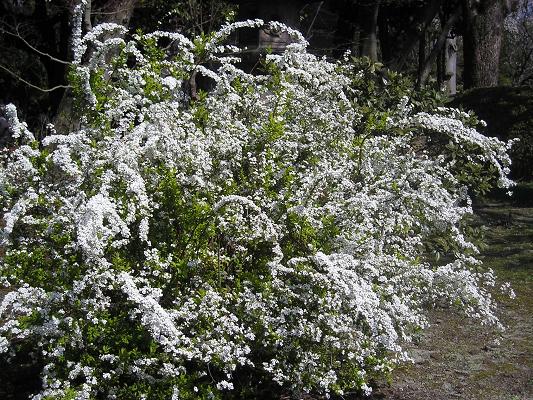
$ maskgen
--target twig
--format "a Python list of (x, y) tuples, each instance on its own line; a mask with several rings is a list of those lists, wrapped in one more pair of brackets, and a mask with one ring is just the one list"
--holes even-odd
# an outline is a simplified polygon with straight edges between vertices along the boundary
[(310, 33), (318, 15), (324, 2), (322, 0), (318, 6), (313, 19), (308, 29), (306, 34), (306, 38), (309, 38)]
[(44, 92), (51, 92), (58, 89), (64, 89), (71, 88), (71, 86), (69, 85), (58, 85), (52, 88), (45, 89), (37, 86), (25, 80), (21, 77), (6, 67), (4, 65), (0, 64), (0, 68), (4, 70), (28, 86), (37, 90)]
[(18, 27), (16, 27), (16, 34), (7, 30), (3, 29), (2, 28), (2, 32), (7, 34), (18, 38), (28, 47), (35, 52), (39, 54), (47, 57), (56, 62), (67, 65), (69, 65), (72, 63), (62, 60), (58, 59), (47, 53), (41, 51), (33, 46), (21, 36), (18, 30)]

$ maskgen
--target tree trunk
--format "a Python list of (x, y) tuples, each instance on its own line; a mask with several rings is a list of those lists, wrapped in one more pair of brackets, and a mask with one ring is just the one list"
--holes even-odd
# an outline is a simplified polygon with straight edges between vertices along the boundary
[(381, 8), (379, 13), (378, 20), (378, 27), (379, 41), (381, 52), (381, 60), (383, 64), (388, 65), (392, 58), (393, 52), (392, 46), (396, 43), (391, 36), (390, 31), (388, 14)]
[(113, 0), (105, 2), (105, 7), (102, 7), (101, 12), (96, 19), (96, 23), (106, 23), (106, 22), (119, 24), (127, 27), (132, 16), (136, 6), (139, 0)]
[(464, 10), (464, 74), (463, 81), (465, 89), (476, 87), (491, 87), (498, 85), (499, 65), (500, 53), (502, 40), (504, 19), (513, 7), (517, 0), (464, 0), (463, 6)]
[(459, 18), (460, 12), (460, 8), (457, 9), (448, 19), (442, 28), (441, 32), (430, 53), (426, 59), (418, 80), (417, 85), (418, 88), (422, 87), (425, 83), (430, 74), (432, 65), (436, 60), (445, 43), (448, 36), (452, 28), (456, 22)]
[(427, 40), (426, 30), (424, 29), (421, 33), (419, 39), (418, 61), (417, 78), (417, 82), (421, 82), (422, 80), (422, 76), (426, 67), (426, 44), (427, 46), (426, 38)]
[(368, 4), (361, 5), (359, 17), (361, 22), (362, 33), (361, 54), (363, 56), (369, 57), (373, 61), (378, 61), (377, 46), (377, 31), (380, 0), (375, 0)]
[[(96, 14), (101, 18), (95, 18), (95, 25), (99, 23), (116, 23), (128, 26), (138, 0), (113, 0), (105, 3), (105, 8), (99, 10), (100, 14)], [(73, 104), (73, 99), (71, 91), (67, 90), (63, 95), (59, 104), (58, 109), (53, 121), (57, 131), (62, 132), (67, 132), (77, 128), (79, 121), (74, 117)], [(94, 5), (90, 0), (86, 4), (87, 8), (83, 20), (83, 25), (85, 30), (92, 29), (91, 17)]]
[(450, 95), (456, 95), (456, 80), (457, 58), (457, 47), (456, 38), (454, 37), (452, 38), (447, 38), (445, 48), (445, 72), (447, 83), (447, 90)]
[(358, 57), (361, 55), (360, 52), (360, 46), (361, 32), (359, 26), (356, 26), (353, 31), (352, 38), (352, 40), (351, 51), (354, 56)]
[(439, 52), (437, 58), (436, 66), (437, 66), (436, 74), (437, 82), (437, 86), (440, 90), (440, 87), (441, 89), (445, 79), (444, 76), (444, 56), (445, 44), (444, 46)]
[(444, 0), (431, 0), (423, 10), (413, 25), (420, 28), (410, 30), (406, 38), (401, 46), (397, 57), (390, 64), (390, 68), (399, 72), (404, 67), (411, 54), (415, 50), (421, 36), (420, 34), (422, 31), (426, 31), (429, 26), (434, 19), (443, 4)]

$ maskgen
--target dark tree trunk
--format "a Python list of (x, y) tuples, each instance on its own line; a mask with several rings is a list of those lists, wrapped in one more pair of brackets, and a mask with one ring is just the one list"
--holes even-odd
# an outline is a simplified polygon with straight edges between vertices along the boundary
[(361, 35), (361, 56), (369, 57), (373, 61), (377, 61), (378, 57), (377, 52), (377, 36), (378, 18), (380, 2), (382, 0), (375, 0), (366, 4), (362, 4), (359, 8), (359, 15), (361, 30), (362, 28)]
[(427, 36), (426, 34), (426, 30), (424, 29), (421, 33), (419, 38), (418, 61), (417, 78), (417, 82), (421, 82), (422, 78), (422, 74), (424, 73), (424, 69), (426, 68), (426, 40)]
[(351, 51), (354, 56), (360, 56), (360, 52), (361, 32), (359, 27), (358, 25), (353, 29), (352, 40)]
[(378, 21), (378, 30), (379, 38), (381, 53), (381, 60), (383, 64), (388, 65), (392, 58), (392, 53), (393, 39), (390, 33), (388, 16), (386, 12), (382, 7), (379, 12)]
[[(105, 1), (103, 6), (99, 8), (99, 14), (97, 14), (96, 23), (102, 23), (106, 22), (115, 23), (126, 26), (128, 26), (130, 20), (132, 16), (136, 6), (139, 0), (113, 0), (109, 1)], [(98, 6), (98, 2), (95, 1), (92, 6), (96, 9)]]
[(437, 56), (437, 72), (436, 70), (437, 86), (439, 88), (441, 88), (444, 82), (444, 53), (445, 47), (443, 47), (439, 52)]
[(463, 4), (464, 18), (464, 71), (463, 82), (465, 89), (476, 87), (492, 87), (498, 84), (500, 54), (503, 32), (503, 23), (506, 16), (516, 4), (518, 0), (464, 0)]
[(411, 54), (416, 50), (417, 44), (419, 45), (419, 41), (422, 31), (426, 31), (439, 11), (444, 1), (445, 0), (430, 0), (419, 15), (413, 25), (416, 29), (411, 29), (408, 33), (406, 38), (402, 42), (399, 47), (398, 55), (390, 64), (390, 68), (399, 71), (405, 66)]
[(336, 58), (341, 57), (349, 49), (354, 56), (359, 56), (359, 45), (360, 31), (357, 19), (356, 6), (353, 1), (347, 1), (342, 3), (338, 10), (338, 18), (333, 40), (335, 48), (332, 55)]

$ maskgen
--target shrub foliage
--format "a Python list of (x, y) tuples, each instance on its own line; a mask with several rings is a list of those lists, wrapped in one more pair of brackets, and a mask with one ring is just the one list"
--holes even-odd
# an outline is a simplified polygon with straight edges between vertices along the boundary
[[(488, 289), (494, 284), (493, 274), (480, 268), (476, 248), (466, 236), (462, 218), (471, 211), (468, 188), (497, 184), (508, 188), (508, 144), (477, 133), (468, 114), (438, 106), (434, 96), (411, 94), (401, 76), (379, 73), (365, 60), (326, 61), (307, 53), (301, 34), (274, 22), (268, 29), (286, 30), (294, 39), (282, 54), (268, 54), (255, 75), (239, 69), (238, 48), (223, 44), (234, 29), (263, 26), (260, 20), (228, 24), (216, 33), (190, 40), (176, 33), (159, 32), (126, 36), (123, 27), (106, 23), (75, 39), (75, 67), (70, 74), (82, 122), (76, 132), (50, 134), (40, 144), (9, 105), (8, 112), (17, 146), (2, 153), (0, 192), (4, 215), (0, 277), (11, 289), (0, 305), (0, 352), (6, 360), (27, 351), (42, 368), (43, 388), (33, 399), (172, 399), (252, 397), (273, 387), (298, 395), (305, 392), (336, 393), (357, 390), (369, 392), (372, 377), (389, 371), (407, 357), (401, 346), (427, 324), (424, 309), (427, 305), (449, 304), (486, 323), (498, 323)], [(186, 84), (193, 73), (211, 80), (212, 90), (191, 97)]]

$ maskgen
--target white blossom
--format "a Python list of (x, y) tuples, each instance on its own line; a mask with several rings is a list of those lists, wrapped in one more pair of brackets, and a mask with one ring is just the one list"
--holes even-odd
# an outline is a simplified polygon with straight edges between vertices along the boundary
[[(0, 307), (0, 355), (11, 354), (20, 341), (31, 340), (45, 366), (41, 373), (43, 388), (33, 399), (59, 398), (68, 393), (78, 399), (115, 396), (132, 381), (166, 388), (166, 395), (175, 399), (191, 390), (200, 395), (235, 390), (241, 383), (234, 376), (242, 370), (253, 371), (296, 393), (315, 391), (328, 395), (358, 388), (369, 395), (371, 374), (387, 372), (407, 358), (404, 348), (415, 330), (428, 325), (424, 307), (438, 304), (455, 306), (486, 323), (499, 324), (490, 290), (495, 281), (491, 271), (479, 272), (478, 250), (462, 229), (465, 217), (473, 211), (467, 188), (457, 175), (457, 153), (480, 168), (492, 167), (501, 186), (508, 188), (509, 144), (484, 136), (466, 124), (466, 114), (446, 108), (416, 112), (405, 96), (388, 112), (382, 127), (362, 136), (364, 112), (351, 80), (360, 76), (346, 60), (334, 63), (307, 53), (303, 35), (279, 23), (269, 23), (268, 28), (284, 31), (294, 40), (282, 53), (266, 56), (266, 73), (254, 75), (240, 69), (225, 41), (235, 29), (265, 27), (261, 19), (228, 24), (212, 35), (190, 39), (176, 33), (158, 32), (127, 37), (123, 27), (104, 23), (81, 37), (81, 16), (84, 5), (79, 5), (74, 22), (75, 72), (86, 106), (79, 130), (62, 134), (52, 130), (39, 146), (12, 106), (8, 106), (9, 120), (19, 144), (13, 151), (4, 153), (0, 171), (0, 197), (3, 209), (2, 245), (6, 253), (0, 264), (0, 279), (17, 287), (5, 296)], [(212, 78), (213, 89), (204, 97), (192, 100), (182, 84), (195, 72)], [(172, 54), (163, 53), (156, 59), (140, 44), (145, 38), (172, 42)], [(444, 262), (431, 259), (431, 244), (444, 242), (450, 249)], [(135, 65), (108, 66), (107, 53), (135, 58)], [(445, 143), (437, 156), (416, 144), (433, 138)], [(93, 335), (103, 347), (94, 351)], [(205, 57), (198, 66), (199, 45)], [(104, 90), (93, 83), (100, 77)], [(124, 341), (124, 326), (131, 335)]]

